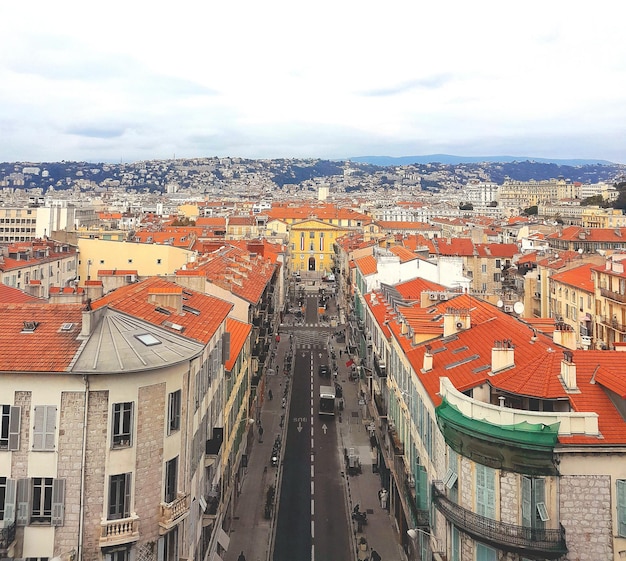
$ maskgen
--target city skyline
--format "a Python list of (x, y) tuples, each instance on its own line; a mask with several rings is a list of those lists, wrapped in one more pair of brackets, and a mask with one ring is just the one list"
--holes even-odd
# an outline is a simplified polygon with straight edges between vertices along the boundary
[(624, 146), (626, 111), (623, 89), (626, 48), (620, 41), (619, 15), (584, 11), (569, 3), (524, 3), (519, 10), (493, 2), (416, 5), (398, 1), (383, 5), (350, 1), (334, 5), (325, 0), (310, 7), (276, 0), (256, 4), (246, 1), (206, 6), (185, 1), (173, 8), (140, 2), (107, 4), (107, 11), (73, 1), (57, 5), (38, 1), (24, 5), (1, 5), (0, 14), (5, 26), (0, 42), (0, 159), (4, 161), (129, 161), (178, 157), (233, 156), (257, 159), (282, 157), (344, 159), (360, 156), (400, 156), (442, 153), (466, 156), (509, 155), (541, 158), (596, 158), (625, 164)]

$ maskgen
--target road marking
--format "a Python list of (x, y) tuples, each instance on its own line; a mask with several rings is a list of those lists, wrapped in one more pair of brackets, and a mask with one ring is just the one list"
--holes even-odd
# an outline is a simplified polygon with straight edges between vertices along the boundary
[(325, 435), (327, 432), (328, 428), (326, 424), (323, 424), (322, 427), (322, 429)]

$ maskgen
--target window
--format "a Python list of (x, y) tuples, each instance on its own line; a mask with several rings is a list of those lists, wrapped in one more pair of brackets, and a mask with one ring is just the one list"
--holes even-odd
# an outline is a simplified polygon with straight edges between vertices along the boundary
[(177, 497), (177, 467), (178, 457), (176, 457), (166, 462), (165, 471), (165, 479), (164, 502), (169, 503), (173, 502)]
[(130, 549), (127, 547), (120, 547), (122, 548), (117, 548), (105, 551), (104, 554), (104, 561), (130, 561)]
[(21, 526), (32, 524), (50, 524), (54, 526), (63, 526), (64, 509), (65, 480), (46, 477), (34, 477), (34, 478), (18, 480), (16, 492), (17, 500), (17, 508), (16, 523)]
[(476, 542), (476, 561), (497, 561), (497, 554), (496, 550), (481, 543)]
[(169, 434), (180, 429), (181, 403), (181, 390), (178, 390), (169, 394), (168, 411), (168, 434)]
[(482, 264), (481, 267), (481, 273), (486, 274), (487, 272), (487, 266), (486, 264)]
[(549, 518), (545, 502), (545, 480), (540, 478), (536, 478), (522, 477), (522, 523), (524, 527), (539, 529), (545, 529), (545, 523)]
[(156, 264), (160, 265), (162, 262), (162, 258), (161, 260), (160, 258), (156, 260)]
[(55, 447), (56, 417), (57, 406), (46, 405), (42, 406), (35, 406), (34, 411), (33, 450), (42, 451), (54, 451)]
[(491, 519), (495, 519), (495, 469), (479, 464), (475, 464), (476, 468), (476, 512), (480, 515)]
[(6, 477), (0, 477), (0, 521), (6, 520), (6, 521), (11, 522), (15, 520), (16, 481), (14, 479), (10, 479)]
[(617, 510), (618, 532), (619, 537), (626, 537), (626, 480), (617, 480), (616, 484), (617, 484), (616, 492), (617, 494)]
[(133, 417), (133, 402), (125, 402), (123, 403), (117, 403), (113, 405), (112, 445), (115, 448), (131, 446), (132, 425)]
[(0, 405), (0, 450), (19, 450), (20, 421), (20, 407), (16, 407), (8, 405)]
[(130, 517), (131, 487), (132, 473), (124, 473), (110, 476), (109, 485), (108, 520), (114, 520), (126, 518)]
[(178, 528), (176, 527), (162, 537), (160, 537), (157, 543), (157, 561), (175, 561), (179, 559), (177, 547), (178, 543)]

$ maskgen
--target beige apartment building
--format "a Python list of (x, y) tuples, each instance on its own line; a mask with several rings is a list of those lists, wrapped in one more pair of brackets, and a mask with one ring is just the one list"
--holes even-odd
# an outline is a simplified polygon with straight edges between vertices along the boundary
[(246, 449), (249, 430), (249, 325), (227, 321), (231, 303), (188, 290), (157, 277), (119, 289), (86, 305), (23, 304), (19, 306), (0, 305), (4, 324), (0, 336), (0, 416), (0, 495), (3, 499), (1, 510), (0, 557), (100, 561), (171, 561), (214, 558), (227, 548), (223, 526), (232, 490), (239, 477), (240, 461)]

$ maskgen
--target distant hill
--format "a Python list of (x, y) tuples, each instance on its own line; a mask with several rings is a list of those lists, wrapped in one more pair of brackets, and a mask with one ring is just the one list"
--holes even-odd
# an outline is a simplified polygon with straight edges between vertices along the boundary
[(365, 156), (349, 158), (350, 161), (369, 164), (386, 167), (391, 166), (401, 166), (413, 164), (441, 163), (446, 164), (481, 163), (510, 163), (515, 162), (548, 163), (560, 165), (574, 166), (591, 165), (611, 165), (614, 163), (606, 160), (582, 159), (555, 159), (503, 156), (466, 157), (453, 155), (441, 154), (433, 154), (431, 155), (395, 157), (381, 156)]

